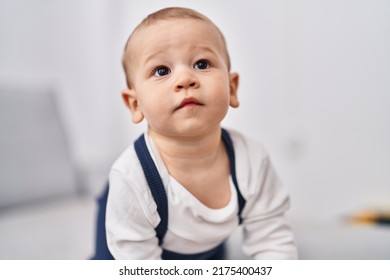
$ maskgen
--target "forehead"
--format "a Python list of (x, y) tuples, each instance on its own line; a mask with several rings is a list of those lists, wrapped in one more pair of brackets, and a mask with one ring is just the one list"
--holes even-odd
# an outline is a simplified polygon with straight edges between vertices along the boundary
[(157, 52), (169, 49), (195, 47), (203, 47), (211, 49), (216, 52), (226, 53), (226, 47), (222, 35), (216, 27), (212, 23), (205, 20), (193, 19), (163, 19), (149, 25), (138, 28), (132, 35), (126, 50), (127, 56), (130, 55), (132, 61), (139, 59), (141, 56), (146, 55), (151, 52)]

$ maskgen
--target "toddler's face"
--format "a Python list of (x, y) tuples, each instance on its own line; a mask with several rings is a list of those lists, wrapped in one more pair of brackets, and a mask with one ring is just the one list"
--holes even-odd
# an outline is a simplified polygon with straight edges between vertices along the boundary
[(157, 133), (172, 136), (189, 136), (218, 127), (226, 114), (229, 106), (238, 107), (236, 92), (238, 84), (238, 75), (234, 73), (229, 73), (224, 45), (221, 37), (213, 25), (204, 21), (192, 19), (175, 19), (173, 20), (161, 20), (156, 23), (138, 30), (133, 36), (130, 43), (131, 52), (130, 56), (131, 60), (130, 70), (132, 89), (125, 90), (123, 94), (124, 100), (132, 111), (134, 122), (139, 122), (145, 117), (151, 130)]

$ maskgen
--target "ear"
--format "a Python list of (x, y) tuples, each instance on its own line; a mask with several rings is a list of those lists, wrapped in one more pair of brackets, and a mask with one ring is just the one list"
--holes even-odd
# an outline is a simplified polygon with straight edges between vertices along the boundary
[(239, 103), (237, 95), (238, 88), (239, 82), (239, 77), (238, 73), (230, 73), (229, 81), (230, 87), (230, 106), (234, 108), (235, 108), (239, 107)]
[(140, 109), (137, 97), (135, 91), (131, 89), (126, 89), (122, 91), (122, 98), (127, 108), (131, 111), (132, 115), (132, 119), (133, 123), (139, 123), (144, 119), (144, 115)]

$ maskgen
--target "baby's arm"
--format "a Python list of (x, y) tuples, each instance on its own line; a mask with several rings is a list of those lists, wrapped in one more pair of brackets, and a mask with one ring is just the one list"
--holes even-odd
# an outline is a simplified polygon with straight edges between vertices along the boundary
[(106, 231), (108, 247), (111, 253), (115, 259), (137, 259), (141, 260), (152, 259), (161, 259), (161, 249), (158, 245), (158, 240), (156, 237), (155, 225), (160, 221), (156, 209), (156, 204), (150, 198), (147, 193), (133, 182), (118, 171), (113, 170), (110, 174), (110, 187), (106, 212)]
[(244, 210), (244, 236), (243, 251), (248, 255), (256, 259), (297, 259), (297, 252), (294, 237), (289, 224), (285, 216), (285, 212), (289, 209), (289, 198), (278, 177), (267, 155), (257, 170), (253, 170), (259, 175), (256, 181), (257, 189), (248, 202)]

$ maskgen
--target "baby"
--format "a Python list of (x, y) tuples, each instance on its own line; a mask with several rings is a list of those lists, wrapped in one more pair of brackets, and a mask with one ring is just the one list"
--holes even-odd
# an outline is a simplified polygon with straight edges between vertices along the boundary
[(242, 252), (255, 259), (296, 259), (297, 254), (293, 235), (284, 214), (289, 207), (289, 199), (278, 178), (267, 154), (262, 146), (237, 132), (221, 128), (221, 121), (226, 117), (229, 107), (238, 108), (237, 92), (239, 77), (237, 73), (230, 72), (230, 61), (224, 37), (216, 25), (203, 15), (193, 10), (184, 8), (166, 8), (151, 14), (138, 25), (128, 40), (124, 50), (123, 61), (128, 88), (122, 91), (123, 101), (131, 112), (133, 123), (147, 122), (147, 131), (116, 160), (110, 172), (106, 219), (107, 244), (111, 254), (116, 259), (224, 259), (224, 242), (239, 225), (243, 226)]

